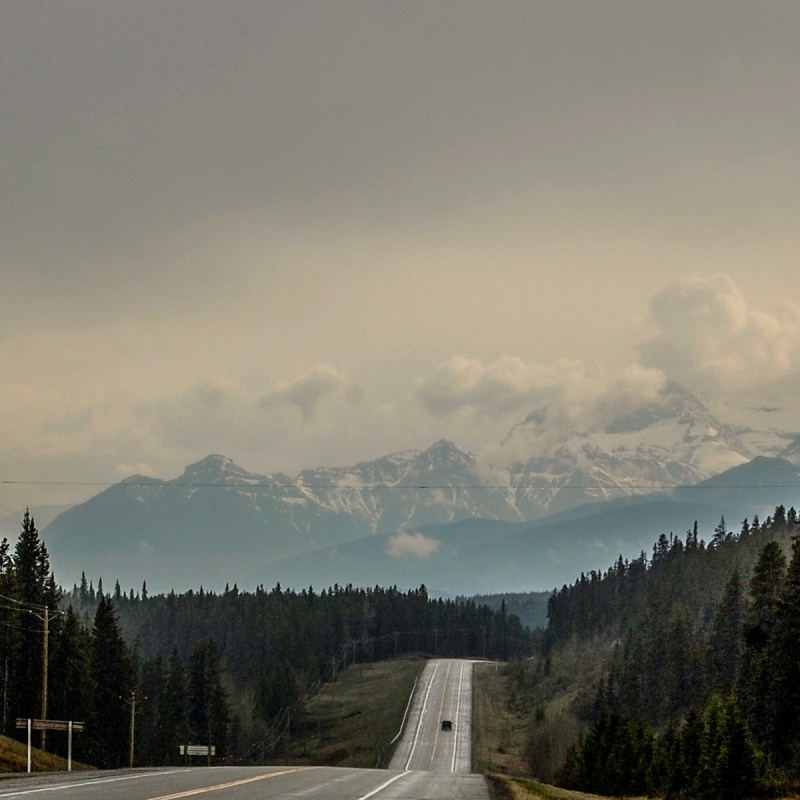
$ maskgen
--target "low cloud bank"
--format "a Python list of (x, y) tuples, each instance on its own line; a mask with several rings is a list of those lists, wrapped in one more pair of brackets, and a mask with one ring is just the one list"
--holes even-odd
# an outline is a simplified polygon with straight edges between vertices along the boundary
[(410, 557), (425, 559), (440, 549), (442, 542), (436, 539), (427, 537), (419, 532), (410, 533), (402, 531), (390, 536), (386, 546), (386, 553), (393, 558)]
[(705, 390), (720, 395), (752, 387), (763, 388), (800, 372), (800, 307), (780, 298), (767, 310), (751, 309), (734, 281), (724, 274), (707, 278), (685, 276), (671, 283), (651, 298), (646, 322), (651, 332), (637, 347), (641, 358), (621, 371), (564, 359), (548, 365), (529, 363), (509, 354), (488, 363), (458, 354), (442, 364), (418, 386), (417, 395), (424, 408), (434, 417), (465, 417), (479, 420), (548, 408), (548, 426), (561, 423), (577, 429), (590, 421), (601, 424), (647, 401), (656, 402), (670, 380), (691, 391)]

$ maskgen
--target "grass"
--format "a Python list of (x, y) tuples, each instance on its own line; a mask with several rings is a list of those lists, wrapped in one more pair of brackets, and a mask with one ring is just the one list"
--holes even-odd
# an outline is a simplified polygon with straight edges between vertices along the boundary
[[(493, 800), (587, 800), (600, 796), (565, 790), (531, 778), (532, 760), (548, 779), (577, 733), (577, 725), (571, 707), (578, 694), (578, 685), (587, 678), (586, 671), (591, 672), (591, 660), (584, 654), (576, 654), (573, 660), (546, 670), (534, 660), (512, 664), (476, 664), (474, 670), (473, 769), (486, 775)], [(546, 750), (549, 758), (543, 759), (542, 752)]]
[(509, 775), (522, 775), (528, 771), (522, 756), (527, 736), (529, 711), (517, 710), (509, 707), (510, 688), (508, 675), (504, 665), (487, 663), (474, 665), (473, 680), (473, 770), (484, 774), (499, 773)]
[(352, 666), (339, 673), (336, 683), (326, 685), (322, 693), (307, 705), (303, 716), (293, 728), (288, 758), (291, 763), (371, 768), (387, 766), (393, 750), (392, 741), (399, 731), (414, 684), (425, 663), (423, 659), (408, 658)]
[[(494, 800), (609, 800), (608, 797), (563, 789), (533, 780), (522, 778), (514, 778), (507, 776), (494, 774), (488, 777), (492, 794)], [(627, 798), (627, 800), (635, 800), (635, 798)]]
[[(27, 769), (27, 745), (7, 737), (0, 736), (0, 773), (25, 773)], [(32, 771), (36, 772), (53, 771), (67, 771), (67, 760), (59, 756), (33, 748), (32, 753)], [(92, 768), (83, 764), (73, 761), (73, 770), (79, 770)]]
[[(327, 684), (320, 695), (307, 705), (302, 717), (293, 726), (290, 748), (282, 758), (290, 763), (371, 768), (387, 766), (393, 752), (391, 741), (398, 733), (415, 682), (426, 662), (419, 657), (352, 666), (340, 673), (335, 684)], [(476, 772), (486, 774), (494, 800), (528, 800), (533, 797), (548, 800), (581, 800), (595, 796), (562, 790), (524, 777), (529, 771), (524, 755), (530, 732), (530, 698), (520, 696), (515, 690), (518, 678), (509, 665), (475, 664), (474, 679), (474, 704), (473, 767)], [(548, 707), (548, 714), (565, 709), (573, 695), (573, 687), (565, 686)]]
[[(306, 707), (303, 718), (296, 723), (286, 760), (290, 763), (373, 768), (387, 766), (392, 754), (391, 740), (397, 735), (415, 682), (426, 662), (422, 659), (412, 658), (352, 666), (340, 674), (336, 683), (326, 685), (322, 693)], [(507, 665), (475, 664), (473, 766), (475, 771), (487, 775), (494, 800), (528, 800), (532, 798), (548, 800), (587, 800), (596, 796), (564, 790), (522, 777), (528, 770), (523, 756), (529, 732), (529, 710), (525, 699), (514, 700), (515, 677)], [(568, 705), (570, 691), (565, 691), (557, 697), (552, 710)]]

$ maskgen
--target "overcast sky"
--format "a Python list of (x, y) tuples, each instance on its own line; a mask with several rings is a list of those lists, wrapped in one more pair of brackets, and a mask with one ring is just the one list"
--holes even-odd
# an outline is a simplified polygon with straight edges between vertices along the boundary
[(447, 438), (476, 453), (494, 444), (537, 403), (577, 393), (597, 400), (613, 386), (648, 392), (668, 378), (721, 395), (748, 390), (800, 393), (800, 2), (625, 1), (321, 0), (157, 0), (0, 0), (0, 264), (0, 481), (0, 510), (88, 497), (100, 488), (36, 485), (46, 481), (112, 482), (137, 471), (171, 479), (208, 453), (221, 453), (257, 473), (343, 465)]

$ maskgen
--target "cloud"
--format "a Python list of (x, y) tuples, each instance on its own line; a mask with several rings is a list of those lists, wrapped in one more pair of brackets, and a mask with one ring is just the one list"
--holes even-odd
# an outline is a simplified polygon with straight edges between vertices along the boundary
[(591, 417), (598, 422), (606, 423), (638, 407), (644, 402), (657, 402), (667, 384), (667, 375), (659, 369), (645, 367), (636, 362), (627, 366), (618, 377), (603, 382), (604, 386), (598, 386), (596, 400), (590, 406)]
[(669, 401), (663, 393), (668, 383), (666, 375), (659, 370), (634, 363), (617, 373), (605, 368), (595, 367), (592, 371), (577, 364), (530, 395), (530, 404), (524, 425), (515, 425), (499, 445), (490, 445), (480, 450), (479, 459), (483, 470), (527, 460), (533, 450), (540, 452), (552, 444), (557, 444), (576, 433), (604, 426), (647, 403), (653, 405)]
[[(508, 421), (510, 425), (529, 415), (533, 423), (526, 426), (526, 435), (536, 436), (538, 448), (575, 432), (603, 426), (647, 403), (654, 405), (668, 401), (664, 392), (670, 381), (695, 391), (704, 389), (720, 396), (748, 387), (765, 388), (800, 372), (800, 308), (787, 300), (776, 300), (767, 310), (750, 307), (742, 291), (729, 276), (717, 274), (710, 277), (682, 276), (651, 297), (647, 319), (653, 333), (638, 344), (640, 359), (624, 368), (562, 360), (549, 364), (530, 363), (510, 354), (489, 362), (457, 355), (442, 364), (417, 387), (417, 396), (434, 419), (448, 419), (460, 426)], [(499, 448), (489, 444), (481, 450), (482, 461), (508, 462), (513, 446), (527, 448), (521, 437), (508, 437)]]
[(139, 462), (132, 464), (123, 462), (118, 464), (113, 468), (112, 473), (122, 478), (126, 478), (133, 475), (155, 476), (155, 471), (151, 464), (144, 462)]
[[(272, 451), (281, 444), (297, 449), (302, 441), (319, 443), (336, 432), (341, 435), (342, 421), (360, 413), (355, 409), (363, 401), (363, 392), (340, 371), (328, 365), (320, 365), (296, 378), (254, 385), (231, 379), (208, 380), (182, 386), (175, 391), (140, 402), (133, 409), (134, 423), (141, 434), (175, 460), (192, 459), (205, 452), (220, 452), (238, 458), (257, 458), (265, 450)], [(273, 464), (272, 468), (285, 469), (290, 466), (282, 462)]]
[(426, 409), (435, 416), (445, 416), (461, 411), (471, 411), (481, 415), (494, 416), (506, 414), (531, 404), (535, 397), (557, 385), (571, 383), (580, 378), (583, 369), (578, 363), (564, 360), (545, 366), (528, 364), (516, 356), (504, 356), (493, 362), (485, 365), (477, 359), (471, 359), (458, 355), (440, 365), (433, 376), (421, 382), (418, 388), (418, 395)]
[(530, 364), (517, 357), (507, 355), (487, 365), (475, 359), (456, 356), (440, 366), (434, 375), (420, 384), (418, 394), (428, 412), (440, 417), (461, 413), (483, 416), (499, 416), (545, 408), (549, 408), (548, 425), (555, 424), (558, 419), (568, 426), (580, 425), (581, 421), (603, 417), (612, 418), (620, 413), (658, 395), (666, 383), (664, 372), (634, 363), (616, 374), (597, 366), (590, 369), (580, 362), (562, 360), (549, 365)]
[(418, 532), (410, 533), (401, 531), (391, 536), (386, 545), (386, 553), (393, 558), (398, 558), (410, 556), (420, 559), (426, 558), (439, 550), (442, 544), (439, 540), (427, 537)]
[(266, 409), (284, 405), (294, 406), (301, 411), (304, 422), (309, 422), (314, 418), (321, 403), (331, 396), (342, 393), (350, 404), (359, 404), (363, 395), (359, 389), (351, 384), (343, 373), (327, 364), (320, 364), (293, 381), (281, 382), (263, 394), (260, 399), (260, 406)]
[(660, 370), (687, 387), (704, 385), (714, 390), (728, 391), (778, 381), (800, 368), (800, 307), (781, 298), (767, 310), (751, 309), (737, 284), (728, 275), (718, 274), (710, 277), (687, 276), (674, 281), (652, 297), (650, 303), (648, 320), (655, 332), (640, 345), (641, 364)]
[(231, 383), (200, 382), (186, 387), (177, 396), (167, 397), (141, 404), (137, 410), (137, 414), (150, 422), (156, 435), (164, 442), (187, 449), (195, 448), (200, 441), (210, 446), (215, 442), (230, 441), (253, 416), (252, 403), (241, 388)]

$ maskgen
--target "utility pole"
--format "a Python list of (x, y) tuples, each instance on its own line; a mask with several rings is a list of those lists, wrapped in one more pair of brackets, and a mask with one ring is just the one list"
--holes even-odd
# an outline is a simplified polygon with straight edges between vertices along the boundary
[(132, 769), (134, 765), (134, 752), (135, 730), (136, 702), (136, 691), (132, 690), (130, 728), (130, 740), (129, 761), (129, 765)]
[[(48, 674), (49, 623), (48, 607), (45, 604), (43, 622), (44, 626), (43, 643), (43, 682), (41, 708), (41, 719), (46, 721), (47, 717)], [(46, 750), (46, 729), (42, 729), (41, 734), (41, 749)]]

